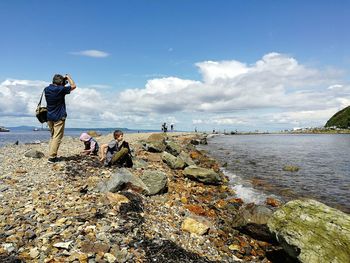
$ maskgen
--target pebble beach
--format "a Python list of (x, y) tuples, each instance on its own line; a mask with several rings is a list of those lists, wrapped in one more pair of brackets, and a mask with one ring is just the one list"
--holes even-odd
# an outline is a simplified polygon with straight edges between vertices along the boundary
[[(248, 231), (240, 227), (245, 219), (239, 208), (245, 205), (255, 213), (250, 213), (251, 219), (266, 223), (265, 215), (269, 216), (281, 205), (275, 200), (267, 200), (266, 207), (258, 208), (251, 204), (244, 204), (229, 186), (228, 180), (220, 169), (220, 164), (202, 151), (197, 150), (195, 145), (206, 142), (205, 135), (192, 133), (173, 133), (165, 134), (136, 133), (123, 135), (130, 144), (133, 152), (134, 168), (103, 167), (96, 156), (83, 156), (79, 154), (83, 147), (78, 138), (64, 137), (58, 153), (62, 160), (54, 164), (47, 163), (48, 143), (17, 145), (10, 145), (0, 148), (0, 262), (196, 262), (276, 262), (282, 258), (291, 263), (281, 246), (263, 233), (257, 238)], [(112, 139), (112, 134), (96, 137), (99, 144), (106, 143)], [(191, 174), (196, 168), (207, 174), (205, 178), (201, 175)]]

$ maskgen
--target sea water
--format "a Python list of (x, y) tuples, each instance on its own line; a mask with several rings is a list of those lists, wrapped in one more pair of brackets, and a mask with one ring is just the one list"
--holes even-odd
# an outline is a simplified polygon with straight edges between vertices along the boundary
[[(50, 132), (47, 130), (42, 130), (36, 131), (27, 128), (23, 129), (19, 128), (15, 128), (8, 132), (0, 132), (0, 147), (4, 146), (8, 144), (13, 144), (18, 141), (19, 144), (34, 143), (44, 142), (48, 142), (50, 138)], [(113, 132), (115, 130), (112, 128), (66, 128), (63, 136), (79, 137), (81, 133), (86, 132), (90, 130), (94, 130), (99, 134), (105, 135)], [(150, 132), (153, 130), (140, 130), (122, 129), (124, 133)]]
[[(247, 202), (263, 203), (269, 196), (286, 201), (301, 197), (312, 198), (350, 214), (350, 135), (346, 134), (266, 134), (264, 135), (221, 135), (210, 138), (207, 146), (201, 147), (208, 151), (210, 155), (218, 159), (224, 166), (223, 171), (230, 178), (237, 195)], [(299, 171), (293, 172), (282, 170), (287, 165), (299, 166)]]

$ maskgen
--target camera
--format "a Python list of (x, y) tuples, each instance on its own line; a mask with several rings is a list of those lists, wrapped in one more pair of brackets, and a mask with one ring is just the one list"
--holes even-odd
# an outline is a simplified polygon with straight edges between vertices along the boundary
[(65, 77), (63, 79), (63, 86), (67, 85), (68, 83), (68, 79), (69, 78)]

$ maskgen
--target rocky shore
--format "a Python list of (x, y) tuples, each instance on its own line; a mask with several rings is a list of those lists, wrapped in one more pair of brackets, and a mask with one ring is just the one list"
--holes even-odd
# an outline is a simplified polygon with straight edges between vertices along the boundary
[[(350, 216), (341, 212), (306, 200), (293, 206), (286, 204), (281, 209), (279, 203), (272, 199), (266, 200), (266, 205), (244, 204), (229, 186), (228, 180), (220, 170), (220, 164), (205, 153), (196, 149), (196, 144), (206, 144), (206, 138), (203, 134), (185, 133), (153, 134), (124, 134), (133, 149), (134, 168), (104, 168), (96, 156), (81, 156), (82, 145), (78, 138), (65, 137), (60, 148), (61, 162), (54, 164), (47, 163), (48, 143), (28, 145), (11, 145), (0, 148), (0, 262), (206, 262), (299, 262), (341, 262), (349, 256), (350, 246)], [(321, 241), (326, 240), (330, 228), (333, 241), (339, 240), (340, 244), (329, 246), (331, 250), (340, 249), (346, 252), (331, 254), (332, 261), (304, 261), (311, 258), (303, 243), (311, 244), (317, 255), (321, 250), (330, 253), (316, 242), (312, 244), (311, 239), (302, 240), (306, 231), (302, 222), (291, 226), (289, 233), (287, 226), (289, 222), (297, 222), (291, 218), (290, 209), (297, 211), (297, 207), (304, 207), (299, 217), (319, 225), (334, 214), (338, 218), (327, 224), (323, 232), (317, 232)], [(96, 137), (99, 144), (109, 142), (112, 135)], [(298, 233), (293, 240), (291, 232)], [(326, 211), (324, 216), (319, 210)], [(313, 238), (312, 233), (307, 234)]]

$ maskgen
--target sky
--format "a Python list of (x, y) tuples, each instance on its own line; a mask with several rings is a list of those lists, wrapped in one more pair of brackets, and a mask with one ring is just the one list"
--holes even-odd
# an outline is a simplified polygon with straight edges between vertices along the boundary
[(78, 86), (66, 99), (68, 117), (65, 127), (123, 127), (133, 129), (160, 129), (162, 123), (173, 124), (176, 130), (223, 131), (275, 131), (303, 127), (322, 127), (328, 119), (339, 110), (350, 105), (350, 33), (350, 1), (249, 0), (215, 0), (182, 0), (74, 1), (2, 0), (0, 4), (0, 125), (10, 127), (23, 125), (40, 126), (34, 115), (43, 88), (50, 84), (55, 73), (70, 74)]

